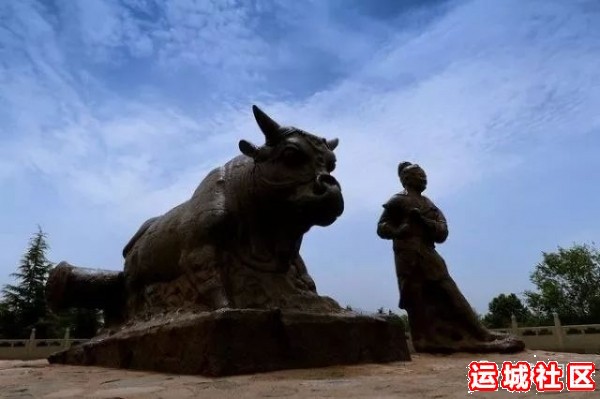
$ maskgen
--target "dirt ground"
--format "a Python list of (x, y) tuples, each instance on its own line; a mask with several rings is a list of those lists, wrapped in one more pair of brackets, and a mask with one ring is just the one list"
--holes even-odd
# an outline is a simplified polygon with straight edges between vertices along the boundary
[[(517, 355), (476, 355), (458, 354), (447, 356), (439, 356), (415, 354), (412, 361), (379, 365), (342, 366), (316, 369), (282, 371), (269, 373), (221, 378), (207, 378), (199, 376), (184, 376), (89, 367), (50, 365), (44, 360), (28, 361), (0, 361), (0, 398), (103, 398), (108, 399), (129, 398), (209, 398), (213, 399), (272, 398), (463, 398), (468, 397), (467, 365), (474, 360), (485, 360), (497, 362), (525, 360), (529, 362), (556, 360), (560, 365), (573, 361), (592, 361), (600, 368), (600, 356), (534, 351), (528, 351)], [(599, 398), (600, 383), (594, 392), (577, 393), (564, 391), (558, 396), (572, 398)], [(514, 397), (514, 394), (502, 390), (498, 392), (475, 392), (471, 395), (482, 397)], [(537, 393), (534, 388), (526, 393), (518, 394), (518, 397), (533, 397), (537, 395), (553, 395), (549, 393)], [(600, 379), (600, 372), (595, 375), (596, 382)]]

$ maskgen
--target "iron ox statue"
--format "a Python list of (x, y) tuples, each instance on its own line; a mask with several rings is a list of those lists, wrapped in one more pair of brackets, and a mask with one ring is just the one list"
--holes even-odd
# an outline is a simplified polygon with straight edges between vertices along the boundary
[(147, 220), (124, 248), (125, 266), (124, 274), (128, 293), (128, 312), (135, 314), (155, 309), (193, 307), (210, 310), (228, 307), (240, 308), (275, 307), (332, 310), (336, 305), (317, 296), (314, 283), (308, 274), (299, 252), (303, 235), (314, 225), (329, 226), (342, 214), (344, 206), (340, 185), (331, 174), (335, 167), (335, 149), (339, 141), (324, 139), (294, 128), (282, 128), (258, 108), (254, 107), (255, 117), (266, 139), (266, 144), (260, 148), (242, 139), (238, 145), (243, 154), (209, 173), (189, 200), (163, 215)]
[(327, 140), (294, 127), (282, 127), (254, 105), (254, 116), (266, 142), (259, 147), (245, 140), (239, 142), (240, 155), (209, 173), (188, 200), (160, 216), (149, 219), (138, 230), (124, 248), (125, 267), (122, 272), (83, 269), (63, 262), (52, 271), (46, 287), (49, 303), (56, 310), (72, 307), (102, 308), (108, 329), (89, 343), (52, 356), (51, 362), (100, 365), (215, 375), (370, 361), (409, 360), (403, 329), (380, 318), (361, 316), (344, 311), (333, 299), (319, 295), (299, 253), (303, 236), (312, 226), (329, 226), (343, 213), (344, 203), (340, 185), (331, 173), (335, 170), (337, 139)]

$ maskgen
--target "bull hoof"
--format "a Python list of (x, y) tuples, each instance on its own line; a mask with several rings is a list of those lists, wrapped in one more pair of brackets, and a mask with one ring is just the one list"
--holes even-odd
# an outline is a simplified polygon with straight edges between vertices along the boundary
[(213, 305), (215, 309), (230, 308), (232, 307), (230, 302), (225, 292), (221, 289), (217, 289), (212, 295)]

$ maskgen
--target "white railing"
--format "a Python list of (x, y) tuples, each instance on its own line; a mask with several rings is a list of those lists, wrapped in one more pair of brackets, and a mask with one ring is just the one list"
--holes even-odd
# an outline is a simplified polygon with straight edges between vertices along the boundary
[[(496, 332), (509, 333), (515, 335), (522, 339), (528, 349), (600, 354), (600, 324), (578, 325), (561, 325), (558, 315), (554, 313), (554, 325), (550, 326), (524, 327), (519, 327), (516, 318), (512, 317), (511, 327), (491, 330)], [(70, 339), (68, 328), (63, 339), (35, 339), (35, 330), (33, 328), (29, 339), (14, 339), (0, 340), (0, 360), (11, 359), (15, 360), (38, 359), (45, 358), (54, 353), (66, 349), (76, 344), (86, 342), (86, 339)], [(360, 310), (354, 312), (365, 315), (387, 316), (374, 312), (368, 312)], [(409, 331), (406, 332), (409, 348), (413, 352), (412, 344)]]
[(22, 360), (46, 358), (53, 353), (66, 349), (76, 344), (88, 341), (84, 339), (71, 339), (69, 336), (69, 330), (67, 329), (63, 338), (55, 339), (35, 339), (35, 329), (32, 329), (29, 339), (12, 339), (0, 340), (0, 360)]
[(600, 324), (578, 325), (562, 325), (557, 314), (554, 312), (554, 325), (550, 326), (526, 327), (519, 327), (516, 318), (512, 315), (511, 327), (502, 329), (493, 329), (496, 331), (516, 335), (524, 341), (528, 349), (550, 350), (559, 351), (583, 353), (595, 353), (600, 354)]
[[(556, 312), (554, 315), (554, 325), (548, 326), (526, 327), (520, 327), (517, 322), (516, 318), (512, 316), (511, 327), (499, 329), (491, 329), (493, 331), (512, 334), (518, 337), (524, 341), (527, 349), (538, 350), (558, 351), (576, 353), (591, 353), (600, 354), (600, 324), (578, 325), (562, 325)], [(360, 310), (354, 310), (354, 312), (364, 315), (386, 316), (387, 312), (383, 314), (379, 313)], [(414, 352), (409, 331), (406, 331), (407, 340), (410, 352)]]

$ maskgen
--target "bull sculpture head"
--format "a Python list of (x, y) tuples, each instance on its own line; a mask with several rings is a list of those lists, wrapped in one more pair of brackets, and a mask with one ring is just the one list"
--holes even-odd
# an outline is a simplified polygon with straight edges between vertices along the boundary
[(286, 210), (290, 216), (295, 215), (298, 221), (310, 228), (311, 225), (329, 226), (343, 213), (344, 203), (339, 183), (331, 174), (336, 165), (336, 158), (333, 151), (339, 143), (338, 139), (327, 140), (294, 127), (281, 126), (255, 105), (253, 112), (258, 125), (265, 137), (265, 145), (257, 146), (245, 140), (239, 142), (240, 152), (254, 160), (257, 182), (270, 193), (269, 200), (286, 204)]

